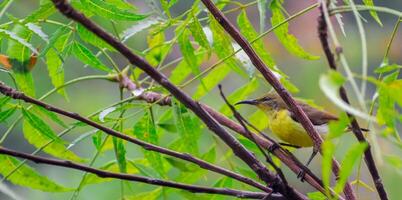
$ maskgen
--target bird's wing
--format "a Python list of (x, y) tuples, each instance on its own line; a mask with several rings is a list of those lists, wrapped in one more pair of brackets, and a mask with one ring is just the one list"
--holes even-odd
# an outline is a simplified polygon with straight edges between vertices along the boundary
[[(316, 109), (305, 103), (301, 102), (297, 102), (298, 104), (306, 114), (313, 124), (314, 125), (321, 125), (333, 120), (338, 120), (338, 118), (332, 114), (331, 114), (327, 112)], [(299, 122), (297, 118), (295, 117), (294, 113), (290, 111), (292, 119), (298, 122)]]

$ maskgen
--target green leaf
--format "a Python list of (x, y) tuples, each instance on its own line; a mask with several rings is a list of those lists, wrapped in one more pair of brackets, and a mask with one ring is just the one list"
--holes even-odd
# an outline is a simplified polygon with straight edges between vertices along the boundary
[(325, 195), (320, 192), (309, 192), (308, 194), (307, 192), (308, 199), (313, 200), (326, 200), (327, 198)]
[[(191, 69), (186, 61), (187, 60), (182, 60), (172, 71), (169, 78), (171, 82), (177, 85), (182, 83), (190, 74), (191, 73)], [(201, 53), (203, 54), (196, 55), (196, 66), (200, 66), (205, 57), (205, 53)]]
[[(158, 137), (155, 126), (154, 121), (151, 115), (152, 115), (151, 112), (148, 112), (134, 125), (133, 130), (134, 135), (139, 139), (154, 144), (158, 144)], [(145, 159), (146, 158), (153, 168), (157, 170), (161, 177), (165, 176), (164, 172), (164, 168), (161, 155), (159, 153), (151, 151), (145, 150), (144, 151), (143, 150)]]
[[(100, 183), (109, 182), (114, 180), (116, 179), (110, 178), (101, 178), (94, 174), (87, 174), (85, 177), (84, 181), (83, 181), (85, 185), (90, 184), (96, 184)], [(116, 161), (113, 161), (109, 162), (100, 167), (99, 168), (99, 169), (112, 172), (119, 172), (119, 167), (117, 162)], [(130, 174), (138, 174), (139, 172), (139, 170), (135, 167), (131, 165), (127, 165), (127, 173)], [(140, 161), (135, 161), (138, 162)]]
[(215, 146), (212, 146), (206, 153), (201, 156), (202, 159), (208, 162), (214, 163), (216, 160), (216, 151)]
[(177, 0), (161, 0), (160, 2), (163, 10), (164, 10), (169, 18), (171, 18), (171, 16), (169, 8), (173, 6), (173, 5), (177, 3)]
[(187, 28), (176, 29), (176, 36), (178, 36), (178, 44), (181, 51), (185, 60), (195, 76), (201, 73), (201, 69), (200, 68), (197, 64), (197, 59), (195, 55), (195, 50), (190, 41), (190, 32)]
[(338, 120), (336, 121), (330, 121), (329, 126), (329, 133), (326, 139), (331, 139), (339, 137), (345, 133), (350, 123), (349, 117), (345, 114), (347, 113), (342, 113)]
[(124, 145), (123, 140), (115, 137), (112, 138), (114, 148), (115, 156), (117, 160), (120, 172), (125, 173), (127, 172), (127, 167), (126, 154), (126, 150)]
[(205, 48), (209, 53), (211, 48), (201, 24), (193, 11), (191, 14), (192, 20), (193, 20), (192, 23), (189, 24), (189, 28), (193, 36), (195, 41), (202, 47)]
[(207, 75), (203, 78), (203, 85), (201, 84), (197, 87), (196, 91), (193, 96), (194, 99), (199, 99), (205, 95), (209, 92), (217, 85), (230, 73), (231, 69), (228, 65), (224, 64), (222, 64), (222, 65), (212, 71)]
[(337, 183), (334, 189), (336, 193), (340, 193), (343, 189), (346, 183), (348, 178), (352, 172), (354, 166), (361, 157), (364, 152), (368, 146), (367, 143), (358, 143), (351, 147), (346, 154), (343, 160), (342, 159), (341, 168), (339, 174), (339, 178)]
[(110, 72), (111, 70), (102, 63), (91, 51), (84, 46), (77, 42), (74, 42), (72, 45), (72, 52), (76, 58), (77, 58), (83, 62), (83, 63), (87, 64), (92, 67), (106, 72)]
[(168, 52), (168, 45), (166, 45), (165, 40), (165, 35), (163, 31), (158, 32), (153, 34), (153, 30), (150, 30), (150, 32), (147, 38), (148, 47), (150, 50), (146, 55), (145, 57), (150, 64), (154, 66), (158, 65), (167, 54)]
[(6, 110), (0, 112), (0, 123), (4, 122), (7, 119), (15, 112), (17, 108), (15, 107), (11, 108), (10, 108)]
[(200, 134), (200, 125), (197, 123), (196, 118), (191, 115), (191, 111), (190, 113), (178, 100), (174, 99), (173, 103), (173, 107), (174, 119), (179, 133), (181, 137), (182, 143), (185, 151), (188, 152), (193, 155), (198, 155), (198, 141)]
[(375, 70), (375, 73), (385, 73), (393, 71), (397, 69), (402, 69), (402, 65), (394, 64), (389, 64), (381, 66)]
[[(310, 54), (303, 49), (299, 44), (296, 37), (289, 33), (289, 24), (285, 23), (274, 30), (275, 35), (277, 36), (279, 40), (286, 49), (292, 54), (301, 58), (311, 60), (315, 60), (319, 59), (319, 56), (315, 56)], [(280, 0), (273, 0), (270, 6), (272, 13), (271, 21), (273, 27), (281, 23), (286, 19), (281, 10), (281, 4)]]
[(331, 187), (330, 183), (331, 179), (332, 167), (332, 157), (335, 151), (335, 146), (331, 141), (327, 140), (325, 140), (322, 145), (322, 147), (323, 155), (321, 168), (322, 172), (322, 178), (326, 193), (328, 197), (330, 195), (330, 191), (329, 188)]
[(98, 15), (103, 17), (107, 19), (117, 20), (132, 21), (139, 21), (145, 19), (148, 15), (137, 14), (129, 11), (125, 9), (122, 9), (115, 5), (101, 0), (81, 0), (82, 3), (85, 7), (87, 9)]
[[(56, 89), (57, 88), (63, 86), (65, 82), (64, 69), (63, 65), (64, 63), (61, 57), (60, 52), (64, 51), (67, 45), (67, 43), (71, 34), (71, 32), (69, 32), (61, 36), (60, 34), (57, 39), (58, 40), (52, 41), (53, 37), (49, 40), (53, 43), (53, 47), (48, 49), (46, 54), (45, 55), (48, 72), (51, 79), (52, 83)], [(67, 94), (65, 89), (64, 87), (59, 89), (56, 91), (67, 99)]]
[[(251, 80), (246, 84), (236, 90), (228, 96), (228, 100), (232, 105), (237, 102), (241, 100), (245, 100), (248, 96), (258, 89), (258, 82), (256, 78), (254, 78)], [(229, 107), (225, 104), (220, 110), (222, 114), (226, 115), (230, 115), (232, 113)]]
[[(220, 59), (225, 59), (224, 63), (237, 73), (242, 76), (247, 77), (247, 76), (243, 69), (239, 66), (238, 62), (233, 56), (229, 58), (225, 58), (228, 56), (233, 54), (234, 50), (230, 38), (223, 29), (217, 21), (210, 15), (210, 28), (212, 32), (213, 38), (213, 49), (214, 51)], [(206, 79), (204, 82), (207, 83)], [(218, 66), (221, 67), (225, 67), (223, 66)]]
[(3, 96), (5, 97), (0, 98), (0, 111), (1, 109), (1, 108), (9, 102), (12, 98), (7, 96)]
[(127, 200), (155, 200), (159, 199), (162, 194), (162, 188), (160, 187), (152, 191), (147, 192), (143, 192), (132, 196), (125, 196), (124, 199)]
[(268, 4), (267, 0), (258, 0), (258, 4), (259, 18), (259, 26), (260, 30), (259, 28), (260, 33), (264, 32), (265, 31), (266, 17), (266, 9)]
[(29, 50), (36, 54), (38, 54), (37, 50), (28, 42), (31, 38), (32, 36), (32, 32), (28, 29), (22, 25), (16, 24), (11, 32), (7, 30), (1, 29), (0, 30), (0, 36), (4, 37), (10, 40), (8, 42), (7, 54), (11, 59), (15, 59), (19, 61), (20, 62), (24, 62), (29, 59), (30, 54)]
[(40, 134), (41, 134), (49, 139), (54, 140), (57, 142), (61, 142), (61, 140), (55, 133), (47, 123), (46, 123), (39, 117), (33, 113), (25, 109), (22, 110), (22, 111), (24, 118), (32, 127), (40, 132)]
[(319, 82), (319, 85), (321, 89), (324, 93), (333, 103), (347, 112), (363, 118), (366, 119), (370, 120), (374, 120), (374, 118), (369, 115), (368, 114), (353, 107), (343, 101), (339, 96), (339, 89), (343, 84), (346, 80), (339, 72), (331, 70), (328, 74), (321, 75)]
[(39, 8), (40, 9), (38, 9), (34, 11), (28, 16), (24, 19), (23, 23), (35, 22), (41, 19), (46, 19), (50, 16), (56, 12), (56, 8), (55, 8), (53, 3), (52, 2), (48, 2), (50, 3), (41, 4)]
[(165, 157), (165, 161), (166, 159), (169, 163), (170, 164), (174, 167), (180, 170), (181, 171), (187, 172), (192, 171), (188, 165), (184, 162), (181, 160), (169, 157)]
[[(46, 147), (42, 150), (45, 152), (50, 155), (68, 160), (79, 162), (84, 162), (85, 160), (81, 158), (73, 152), (67, 149), (65, 145), (64, 144), (65, 142), (60, 139), (54, 140), (40, 131), (40, 129), (35, 128), (35, 126), (30, 123), (29, 120), (24, 120), (23, 125), (23, 131), (25, 139), (31, 144), (37, 148), (41, 148), (46, 145)], [(56, 138), (58, 136), (54, 135), (52, 137)]]
[[(370, 14), (377, 23), (381, 26), (383, 26), (383, 25), (376, 11), (374, 10), (370, 10), (370, 12), (369, 10)], [(373, 0), (363, 0), (364, 5), (373, 7), (375, 6)]]
[[(32, 168), (25, 164), (15, 172), (6, 179), (14, 184), (30, 188), (47, 192), (65, 192), (73, 190), (62, 186), (54, 182), (41, 174)], [(12, 172), (21, 162), (10, 156), (0, 155), (0, 174), (5, 176)]]
[(79, 24), (77, 24), (76, 27), (77, 32), (81, 39), (86, 42), (98, 48), (105, 48), (109, 50), (110, 51), (116, 51), (115, 49), (102, 39), (90, 31), (86, 29), (83, 25)]
[[(213, 185), (216, 188), (232, 188), (233, 186), (233, 180), (232, 178), (224, 177), (220, 179)], [(221, 196), (223, 195), (218, 195), (217, 194), (213, 195), (211, 199), (215, 200), (222, 199), (226, 199), (226, 197)]]
[(23, 92), (27, 95), (33, 97), (35, 97), (35, 90), (33, 78), (28, 66), (29, 61), (27, 59), (25, 62), (21, 62), (15, 59), (10, 59), (10, 62), (12, 66), (12, 71), (17, 84), (19, 90)]
[(47, 43), (49, 40), (49, 36), (45, 33), (43, 32), (42, 27), (41, 27), (34, 23), (29, 23), (25, 24), (26, 29), (27, 28), (38, 36), (44, 41)]
[(68, 127), (55, 113), (48, 110), (44, 108), (39, 106), (34, 106), (35, 110), (39, 111), (45, 115), (54, 122), (58, 124), (59, 125), (64, 128), (68, 128)]
[(257, 111), (250, 115), (249, 120), (254, 126), (260, 130), (264, 130), (264, 129), (268, 128), (268, 124), (267, 121), (269, 120), (267, 116), (263, 111), (259, 110), (257, 110)]
[(58, 39), (63, 35), (67, 35), (65, 34), (70, 33), (71, 35), (72, 31), (67, 27), (69, 26), (62, 26), (55, 31), (50, 38), (48, 43), (43, 49), (38, 56), (38, 57), (42, 57), (47, 54), (47, 53), (50, 49), (54, 48), (56, 42), (61, 40)]

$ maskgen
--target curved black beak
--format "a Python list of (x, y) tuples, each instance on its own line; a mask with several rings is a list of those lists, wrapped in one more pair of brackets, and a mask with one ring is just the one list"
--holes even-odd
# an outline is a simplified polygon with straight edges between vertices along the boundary
[(235, 103), (235, 105), (244, 104), (254, 105), (258, 104), (258, 101), (256, 100), (245, 100), (243, 101), (242, 101)]

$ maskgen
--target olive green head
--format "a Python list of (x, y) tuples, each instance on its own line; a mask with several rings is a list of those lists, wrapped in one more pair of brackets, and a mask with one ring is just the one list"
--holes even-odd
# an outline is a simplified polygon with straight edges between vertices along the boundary
[(254, 105), (261, 109), (265, 111), (282, 109), (284, 105), (283, 101), (280, 97), (280, 96), (273, 92), (271, 92), (259, 98), (255, 99), (241, 101), (236, 103), (235, 105), (241, 104), (245, 104)]

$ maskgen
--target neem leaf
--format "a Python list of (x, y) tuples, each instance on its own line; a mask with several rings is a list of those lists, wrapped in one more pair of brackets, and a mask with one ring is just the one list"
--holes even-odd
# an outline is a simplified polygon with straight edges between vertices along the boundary
[[(381, 26), (383, 25), (376, 11), (374, 10), (370, 10), (370, 12), (369, 10), (370, 14), (379, 25)], [(375, 6), (373, 0), (363, 0), (364, 5), (369, 6), (373, 6), (371, 7)]]
[[(289, 33), (289, 23), (285, 23), (274, 30), (275, 35), (277, 36), (279, 40), (282, 44), (288, 51), (294, 55), (304, 59), (312, 60), (316, 60), (319, 59), (319, 56), (315, 56), (310, 54), (303, 49), (299, 44), (296, 37), (293, 35)], [(271, 21), (272, 25), (273, 26), (277, 25), (285, 20), (285, 16), (283, 14), (281, 10), (281, 2), (278, 0), (273, 0), (270, 6), (272, 13)]]
[(110, 72), (111, 70), (102, 63), (91, 51), (81, 44), (77, 42), (73, 42), (71, 48), (72, 48), (72, 52), (76, 58), (77, 58), (83, 62), (83, 63), (87, 64), (92, 67), (103, 71)]
[(124, 9), (121, 9), (115, 5), (101, 0), (81, 0), (81, 1), (86, 8), (94, 13), (107, 19), (121, 20), (128, 21), (137, 21), (145, 19), (148, 15), (137, 14)]

